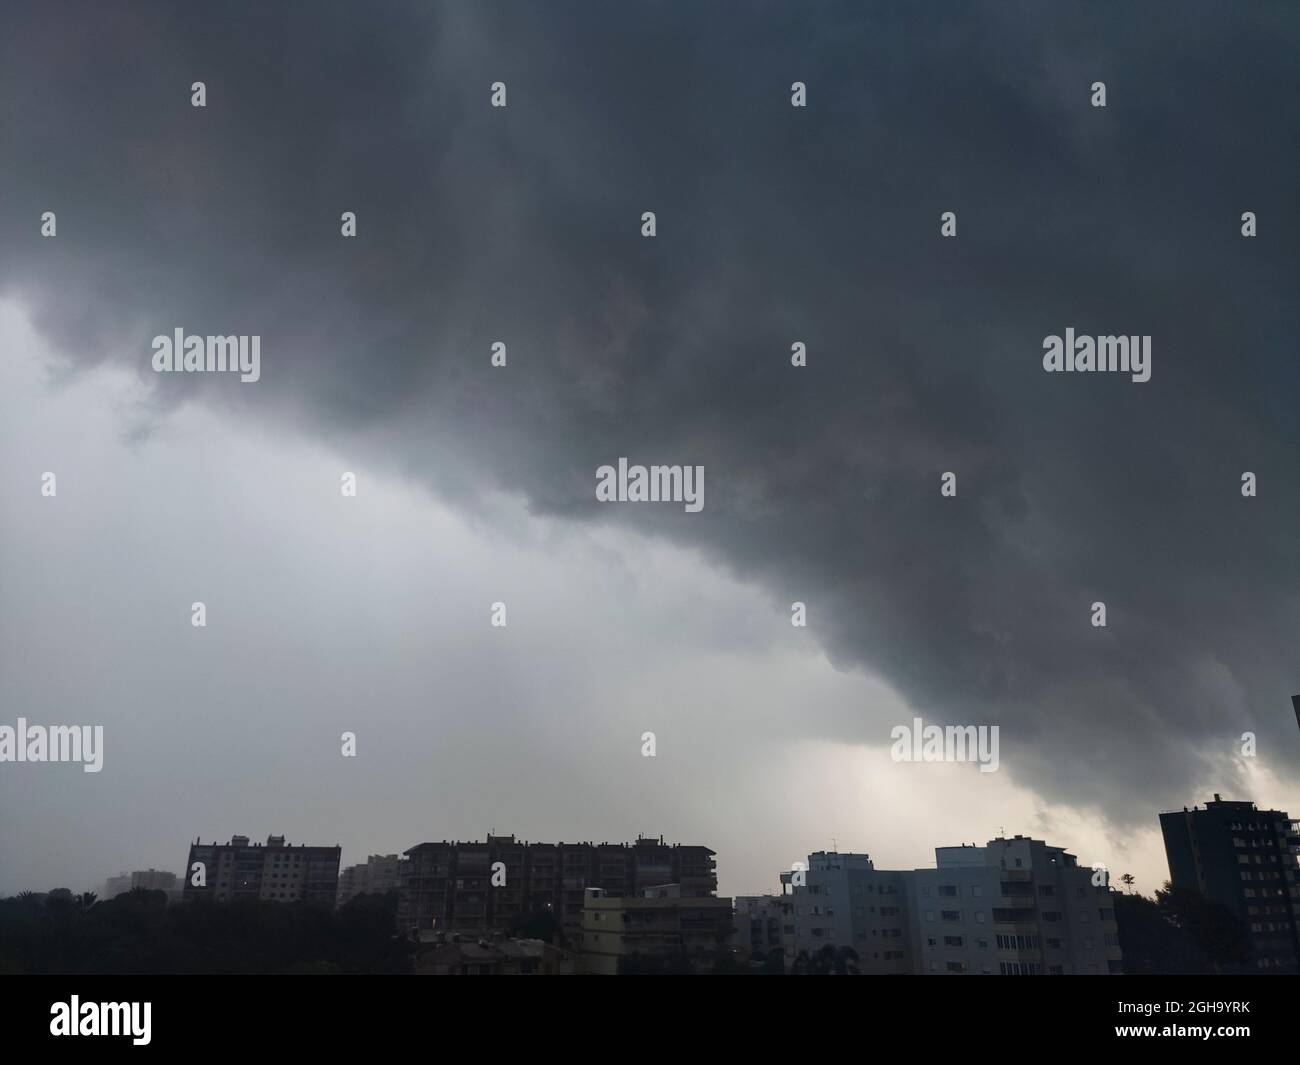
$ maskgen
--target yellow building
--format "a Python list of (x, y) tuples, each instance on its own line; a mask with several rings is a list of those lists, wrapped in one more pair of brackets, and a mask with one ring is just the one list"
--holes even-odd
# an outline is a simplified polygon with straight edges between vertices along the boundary
[(731, 898), (682, 896), (680, 885), (666, 885), (647, 889), (637, 896), (612, 896), (598, 889), (587, 889), (582, 916), (581, 945), (583, 972), (598, 975), (614, 975), (631, 972), (688, 972), (713, 965), (718, 958), (728, 953), (733, 926)]

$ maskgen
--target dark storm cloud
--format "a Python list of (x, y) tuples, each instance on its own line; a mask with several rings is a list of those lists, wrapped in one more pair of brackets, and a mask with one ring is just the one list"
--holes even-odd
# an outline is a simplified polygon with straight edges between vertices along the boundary
[[(374, 455), (455, 499), (496, 487), (525, 493), (538, 514), (631, 523), (699, 548), (785, 605), (799, 599), (836, 664), (879, 671), (929, 720), (1001, 723), (1004, 766), (1045, 795), (1124, 816), (1176, 801), (1250, 728), (1273, 769), (1294, 774), (1296, 742), (1288, 697), (1297, 687), (1296, 267), (1300, 17), (1291, 5), (877, 5), (591, 5), (224, 5), (213, 9), (38, 5), (12, 10), (0, 52), (0, 290), (20, 296), (73, 362), (122, 361), (149, 377), (150, 337), (173, 330), (262, 335), (261, 383), (179, 377), (156, 380), (162, 405), (193, 395), (333, 439), (365, 439)], [(705, 512), (595, 504), (594, 471), (619, 457), (706, 466)], [(1042, 373), (1041, 340), (1065, 329), (1153, 336), (1152, 381)], [(792, 708), (812, 735), (883, 743), (887, 723), (828, 717), (812, 706)], [(41, 241), (36, 219), (57, 210), (59, 238)], [(1239, 237), (1241, 211), (1258, 212), (1260, 237)], [(958, 212), (959, 238), (939, 239), (943, 210)], [(509, 108), (488, 107), (488, 85), (507, 82)], [(1260, 498), (1240, 497), (1241, 471), (1259, 474)], [(359, 237), (339, 237), (341, 211), (358, 212)], [(494, 340), (509, 345), (508, 370), (487, 365)], [(959, 474), (958, 499), (939, 498), (943, 470)], [(789, 107), (793, 80), (809, 84), (809, 108)], [(792, 341), (808, 343), (809, 367), (789, 367)], [(1107, 602), (1109, 628), (1089, 626), (1092, 601)], [(193, 80), (207, 82), (208, 108), (190, 108)], [(639, 237), (644, 210), (658, 213), (659, 236)], [(1088, 106), (1095, 80), (1107, 82), (1109, 107)]]

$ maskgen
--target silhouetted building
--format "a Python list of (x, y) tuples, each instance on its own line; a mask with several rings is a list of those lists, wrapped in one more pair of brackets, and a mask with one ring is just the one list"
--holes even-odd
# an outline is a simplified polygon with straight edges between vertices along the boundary
[(130, 891), (132, 884), (132, 875), (128, 873), (123, 873), (115, 877), (107, 878), (99, 896), (102, 900), (107, 901)]
[(1297, 856), (1300, 852), (1300, 825), (1282, 811), (1261, 811), (1250, 801), (1223, 801), (1218, 794), (1204, 807), (1159, 815), (1173, 887), (1192, 890), (1227, 907), (1246, 924), (1254, 951), (1250, 965), (1258, 972), (1297, 973), (1300, 969), (1300, 883), (1297, 872)]
[(764, 896), (739, 896), (734, 899), (734, 945), (741, 955), (751, 958), (766, 958), (772, 951), (784, 951), (784, 937), (785, 909), (783, 896), (768, 895)]
[(356, 896), (367, 894), (385, 894), (390, 891), (400, 890), (400, 878), (403, 859), (397, 854), (385, 855), (370, 855), (366, 863), (346, 867), (339, 874), (337, 902), (341, 906)]
[(623, 965), (633, 962), (663, 962), (674, 966), (672, 971), (708, 968), (729, 951), (733, 933), (733, 911), (731, 898), (683, 896), (679, 884), (648, 888), (636, 896), (611, 896), (597, 887), (586, 890), (581, 929), (582, 972), (594, 975), (619, 975)]
[[(269, 836), (266, 845), (250, 844), (248, 836), (234, 836), (228, 844), (194, 842), (190, 848), (184, 879), (183, 896), (185, 900), (204, 899), (222, 901), (247, 898), (280, 901), (306, 901), (334, 907), (336, 898), (341, 847), (287, 846), (283, 836)], [(204, 883), (196, 886), (196, 863), (201, 863)]]
[(407, 850), (402, 870), (398, 925), (406, 931), (448, 931), (476, 937), (503, 933), (525, 915), (552, 914), (572, 943), (580, 932), (585, 890), (596, 886), (614, 895), (635, 895), (647, 888), (676, 882), (687, 897), (707, 897), (716, 894), (714, 851), (702, 846), (667, 845), (661, 839), (639, 838), (635, 844), (549, 843), (517, 842), (514, 836), (489, 835), (486, 842), (427, 842)]
[(864, 975), (889, 973), (1007, 975), (1119, 974), (1122, 970), (1117, 926), (1108, 888), (1094, 884), (1092, 870), (1079, 867), (1074, 854), (1020, 835), (992, 840), (985, 846), (936, 847), (936, 868), (905, 871), (876, 870), (868, 855), (819, 852), (809, 856), (803, 887), (795, 886), (800, 873), (782, 873), (786, 896), (786, 958), (791, 965), (802, 954), (811, 959), (826, 947), (851, 949), (857, 956), (856, 966)]
[(151, 869), (139, 870), (107, 879), (100, 898), (108, 900), (135, 889), (165, 892), (169, 902), (177, 901), (181, 895), (181, 885), (176, 873)]

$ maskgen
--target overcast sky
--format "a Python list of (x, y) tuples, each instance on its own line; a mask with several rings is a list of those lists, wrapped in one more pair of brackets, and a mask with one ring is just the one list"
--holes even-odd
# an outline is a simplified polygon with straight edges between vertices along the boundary
[[(342, 844), (345, 864), (433, 839), (632, 840), (639, 832), (716, 849), (723, 893), (775, 891), (779, 870), (834, 841), (895, 869), (932, 863), (934, 847), (1023, 831), (1135, 875), (1148, 892), (1167, 876), (1155, 814), (1222, 794), (1300, 811), (1300, 739), (1289, 699), (1300, 687), (1298, 425), (1300, 14), (1292, 4), (1093, 4), (852, 5), (540, 4), (230, 5), (211, 10), (45, 3), (5, 9), (0, 76), (0, 723), (103, 724), (105, 768), (0, 764), (0, 891), (92, 886), (123, 869), (182, 866), (190, 839), (283, 833), (295, 842)], [(1000, 726), (1000, 770), (891, 761), (889, 731), (917, 714), (928, 722)], [(175, 330), (261, 336), (261, 379), (153, 373), (151, 338)], [(1152, 380), (1042, 372), (1042, 340), (1065, 331), (1152, 336)], [(618, 460), (705, 466), (705, 508), (596, 502), (595, 469)], [(958, 236), (939, 237), (941, 212), (957, 212)], [(940, 497), (941, 472), (957, 472), (957, 498)], [(340, 757), (342, 731), (357, 732), (358, 757)], [(808, 107), (790, 107), (791, 82), (808, 84)], [(340, 496), (341, 472), (357, 472), (358, 497)], [(789, 625), (794, 600), (808, 604), (807, 629)], [(1242, 732), (1258, 734), (1258, 757), (1240, 757)], [(1257, 213), (1258, 237), (1241, 237), (1241, 212)], [(58, 497), (40, 496), (42, 472), (58, 474)], [(493, 341), (508, 344), (507, 367), (488, 364)], [(341, 212), (357, 213), (357, 237), (340, 236)], [(495, 601), (508, 604), (507, 628), (488, 624)], [(790, 366), (792, 342), (807, 343), (808, 366)], [(656, 212), (658, 235), (641, 237), (641, 212)], [(1258, 497), (1242, 498), (1242, 472), (1258, 475)], [(508, 107), (489, 106), (495, 81), (508, 85)], [(57, 213), (57, 237), (40, 236), (43, 211)], [(209, 624), (192, 628), (189, 604), (202, 600)], [(642, 732), (656, 732), (658, 756), (641, 757)]]

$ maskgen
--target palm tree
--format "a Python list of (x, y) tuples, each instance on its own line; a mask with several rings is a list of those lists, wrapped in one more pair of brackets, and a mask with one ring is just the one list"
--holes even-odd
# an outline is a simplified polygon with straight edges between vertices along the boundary
[(1132, 887), (1135, 882), (1135, 877), (1130, 873), (1125, 873), (1119, 877), (1120, 882), (1124, 884), (1130, 894), (1132, 893)]

